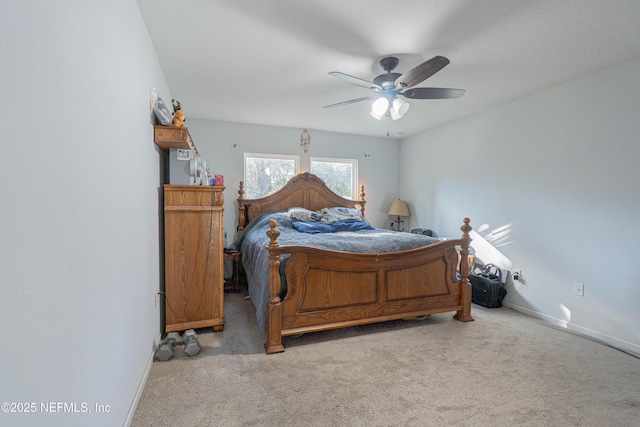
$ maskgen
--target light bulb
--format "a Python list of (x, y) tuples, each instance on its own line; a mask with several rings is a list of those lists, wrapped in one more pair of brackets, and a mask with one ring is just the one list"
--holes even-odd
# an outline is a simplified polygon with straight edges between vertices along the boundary
[(372, 112), (376, 112), (376, 115), (384, 116), (389, 106), (389, 102), (386, 98), (382, 97), (376, 100), (372, 105)]
[(405, 100), (401, 98), (396, 98), (393, 102), (393, 108), (400, 116), (401, 117), (407, 112), (410, 107), (410, 104)]
[(370, 115), (376, 119), (378, 120), (382, 120), (383, 116), (378, 114), (372, 109), (370, 112)]

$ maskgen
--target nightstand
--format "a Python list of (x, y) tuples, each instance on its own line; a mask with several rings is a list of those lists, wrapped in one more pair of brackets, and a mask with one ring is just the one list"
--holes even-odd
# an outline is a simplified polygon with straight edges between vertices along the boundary
[[(233, 271), (232, 278), (233, 290), (238, 294), (240, 287), (241, 260), (241, 256), (240, 252), (236, 252), (230, 253), (224, 252), (224, 260), (229, 260), (233, 261)], [(227, 287), (227, 283), (225, 281), (225, 290), (230, 290), (230, 287)]]

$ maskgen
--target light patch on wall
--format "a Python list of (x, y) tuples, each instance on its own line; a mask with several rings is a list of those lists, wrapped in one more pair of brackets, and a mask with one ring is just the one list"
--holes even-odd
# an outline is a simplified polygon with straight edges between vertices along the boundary
[(477, 258), (485, 264), (494, 264), (505, 270), (511, 271), (513, 266), (512, 261), (508, 258), (487, 239), (474, 230), (469, 233), (472, 240), (471, 245), (474, 249)]
[(513, 224), (510, 223), (503, 226), (501, 226), (492, 230), (488, 233), (484, 235), (484, 238), (496, 248), (502, 246), (515, 242), (512, 240), (510, 235)]
[(563, 318), (559, 320), (561, 326), (566, 327), (567, 327), (571, 320), (571, 311), (569, 308), (562, 304), (560, 304), (560, 309), (563, 315)]

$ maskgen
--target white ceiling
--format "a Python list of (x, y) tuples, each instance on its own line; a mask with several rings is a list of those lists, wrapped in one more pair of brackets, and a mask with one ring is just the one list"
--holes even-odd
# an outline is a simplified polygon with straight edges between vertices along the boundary
[[(640, 57), (640, 0), (204, 0), (137, 0), (141, 10), (173, 97), (180, 101), (187, 119), (193, 118), (330, 131), (344, 133), (399, 138), (408, 136)], [(370, 95), (372, 91), (329, 76), (329, 71), (338, 71), (370, 81), (383, 72), (376, 61), (391, 54), (399, 55), (400, 63), (395, 71), (402, 73), (437, 54), (447, 57), (452, 63), (416, 87), (449, 87), (466, 89), (464, 97), (448, 100), (412, 100), (410, 109), (402, 119), (377, 121), (369, 115), (371, 100), (328, 109), (322, 106)]]

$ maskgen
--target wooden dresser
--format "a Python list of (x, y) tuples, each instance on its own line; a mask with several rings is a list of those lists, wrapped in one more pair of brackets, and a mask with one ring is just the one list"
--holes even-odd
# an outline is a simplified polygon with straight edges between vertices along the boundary
[(225, 187), (214, 186), (164, 185), (165, 258), (166, 332), (179, 331), (194, 328), (212, 327), (214, 331), (223, 331), (224, 325), (223, 300), (224, 296), (223, 231), (223, 191)]
[[(165, 331), (169, 332), (208, 327), (212, 327), (214, 331), (222, 331), (224, 327), (223, 301), (224, 297), (223, 230), (223, 186), (175, 185), (164, 185), (165, 303)], [(198, 151), (186, 127), (162, 126), (154, 126), (154, 143), (164, 151), (175, 149), (190, 150), (196, 154)]]

